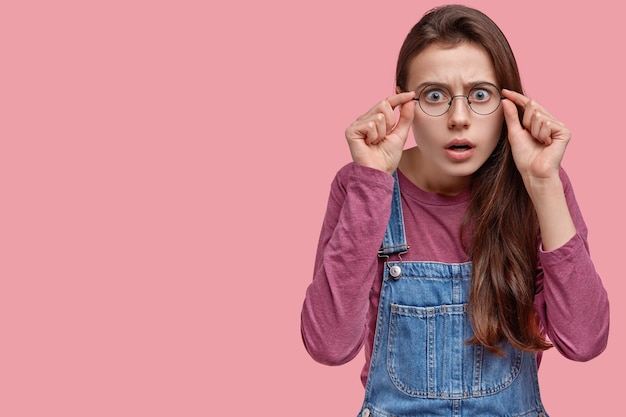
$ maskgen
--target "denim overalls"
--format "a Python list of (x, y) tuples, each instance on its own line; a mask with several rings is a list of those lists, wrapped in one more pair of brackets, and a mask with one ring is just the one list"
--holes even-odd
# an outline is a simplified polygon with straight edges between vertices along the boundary
[(519, 351), (506, 342), (501, 345), (506, 356), (499, 357), (489, 352), (480, 345), (469, 345), (465, 343), (472, 335), (467, 310), (471, 268), (471, 263), (451, 264), (432, 262), (402, 262), (401, 255), (409, 249), (405, 236), (400, 193), (397, 174), (393, 174), (395, 178), (391, 215), (379, 256), (387, 258), (393, 256), (397, 261), (386, 261), (384, 270), (371, 363), (360, 417), (467, 416), (525, 416), (547, 417), (541, 402), (538, 384), (536, 354)]

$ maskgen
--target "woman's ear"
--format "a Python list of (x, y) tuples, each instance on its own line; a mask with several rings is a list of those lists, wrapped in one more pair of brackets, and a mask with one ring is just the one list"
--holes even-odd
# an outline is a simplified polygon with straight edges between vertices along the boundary
[(398, 94), (402, 93), (402, 91), (399, 86), (396, 86), (396, 94)]

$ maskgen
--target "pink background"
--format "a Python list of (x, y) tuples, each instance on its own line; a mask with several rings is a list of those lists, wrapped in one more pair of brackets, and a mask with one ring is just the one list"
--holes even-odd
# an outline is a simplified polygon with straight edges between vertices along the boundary
[[(5, 416), (350, 416), (356, 414), (363, 392), (358, 378), (362, 357), (338, 369), (319, 365), (307, 356), (298, 334), (300, 306), (311, 275), (314, 254), (331, 178), (350, 157), (342, 133), (353, 119), (393, 91), (395, 56), (406, 33), (427, 9), (440, 3), (431, 1), (231, 1), (217, 5), (204, 1), (47, 1), (28, 0), (0, 5), (0, 214), (0, 415)], [(615, 415), (623, 401), (620, 384), (609, 381), (625, 372), (624, 307), (617, 296), (624, 291), (621, 241), (626, 233), (623, 201), (625, 65), (622, 57), (626, 32), (618, 2), (478, 1), (466, 2), (483, 10), (501, 26), (516, 52), (527, 92), (561, 118), (575, 134), (564, 160), (590, 229), (591, 251), (612, 300), (612, 334), (607, 352), (589, 363), (568, 362), (555, 351), (547, 353), (539, 373), (545, 403), (552, 416)]]

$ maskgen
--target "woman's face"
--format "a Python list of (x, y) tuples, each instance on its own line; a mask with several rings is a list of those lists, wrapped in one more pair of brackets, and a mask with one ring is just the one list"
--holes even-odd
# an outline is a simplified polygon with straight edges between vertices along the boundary
[[(443, 88), (429, 89), (428, 98), (432, 102), (443, 101), (440, 91), (448, 91), (453, 97), (451, 107), (443, 115), (433, 116), (426, 114), (418, 104), (427, 105), (424, 99), (415, 106), (415, 115), (412, 128), (417, 145), (419, 158), (416, 169), (419, 176), (428, 184), (421, 184), (429, 191), (437, 191), (437, 187), (452, 189), (466, 185), (473, 175), (492, 153), (498, 142), (503, 124), (503, 112), (499, 100), (500, 93), (493, 64), (487, 52), (481, 47), (471, 43), (465, 42), (451, 47), (434, 44), (428, 47), (416, 56), (410, 63), (407, 90), (414, 90), (418, 96), (426, 85), (435, 84)], [(487, 91), (472, 88), (482, 83), (490, 83), (498, 86), (497, 95), (498, 108), (492, 113), (487, 115), (477, 114), (471, 109), (465, 96), (471, 94), (470, 99), (484, 100)]]

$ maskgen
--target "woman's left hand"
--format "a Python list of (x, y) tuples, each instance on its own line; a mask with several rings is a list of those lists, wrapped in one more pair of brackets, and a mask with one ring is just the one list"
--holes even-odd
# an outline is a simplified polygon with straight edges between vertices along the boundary
[[(502, 94), (506, 99), (502, 101), (504, 115), (508, 130), (508, 139), (511, 145), (513, 156), (517, 167), (525, 181), (540, 180), (558, 178), (559, 167), (567, 145), (571, 137), (571, 133), (565, 125), (548, 112), (545, 108), (535, 101), (519, 93), (509, 90), (503, 89)], [(520, 123), (516, 105), (522, 108), (523, 112), (522, 122)]]

